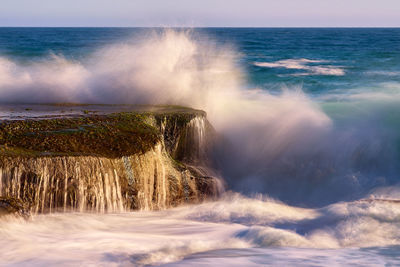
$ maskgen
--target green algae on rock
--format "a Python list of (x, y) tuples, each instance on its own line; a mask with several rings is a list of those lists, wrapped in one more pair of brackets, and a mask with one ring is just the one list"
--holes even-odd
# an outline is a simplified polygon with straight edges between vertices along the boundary
[(141, 115), (135, 114), (131, 114), (119, 115), (97, 116), (74, 118), (40, 120), (10, 121), (0, 124), (0, 131), (1, 135), (0, 144), (3, 145), (3, 153), (8, 153), (12, 154), (24, 152), (34, 154), (39, 154), (58, 155), (62, 154), (71, 155), (76, 154), (81, 155), (97, 155), (115, 157), (146, 152), (156, 144), (159, 139), (157, 132), (155, 128), (143, 122)]
[(174, 121), (174, 127), (181, 127), (202, 112), (186, 108), (164, 107), (151, 111), (144, 110), (97, 115), (85, 111), (83, 116), (50, 118), (43, 119), (7, 120), (0, 123), (0, 154), (13, 155), (25, 154), (36, 155), (95, 155), (109, 157), (118, 157), (147, 152), (161, 140), (157, 125), (149, 123), (153, 117), (159, 123), (164, 120)]

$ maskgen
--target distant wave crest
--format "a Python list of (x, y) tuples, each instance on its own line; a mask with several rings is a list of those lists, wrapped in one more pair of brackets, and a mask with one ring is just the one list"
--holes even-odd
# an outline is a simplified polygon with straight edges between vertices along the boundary
[(329, 65), (309, 65), (316, 63), (325, 63), (328, 61), (322, 60), (314, 60), (302, 58), (298, 59), (289, 59), (281, 60), (273, 62), (254, 62), (254, 66), (269, 68), (282, 68), (296, 70), (304, 70), (308, 72), (295, 73), (291, 75), (299, 76), (310, 75), (324, 75), (341, 76), (345, 75), (345, 70), (337, 66)]

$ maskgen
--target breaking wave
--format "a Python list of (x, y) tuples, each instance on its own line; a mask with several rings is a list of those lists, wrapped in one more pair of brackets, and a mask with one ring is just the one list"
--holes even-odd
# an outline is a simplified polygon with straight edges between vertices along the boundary
[[(153, 104), (167, 104), (182, 105), (205, 110), (209, 119), (220, 134), (221, 139), (213, 154), (215, 165), (227, 181), (230, 189), (245, 193), (265, 193), (290, 204), (320, 206), (340, 200), (349, 200), (363, 197), (377, 186), (395, 186), (399, 172), (396, 123), (390, 120), (381, 120), (387, 114), (395, 114), (399, 110), (395, 105), (385, 106), (386, 101), (375, 105), (345, 96), (345, 101), (333, 101), (309, 97), (299, 88), (283, 89), (278, 95), (258, 88), (250, 88), (246, 81), (246, 73), (238, 66), (239, 56), (232, 47), (218, 44), (205, 36), (185, 30), (168, 30), (143, 34), (138, 38), (108, 46), (98, 50), (80, 61), (67, 59), (61, 55), (50, 55), (48, 59), (21, 64), (6, 58), (0, 58), (0, 102), (24, 103), (29, 102), (43, 103), (54, 102)], [(340, 75), (344, 74), (323, 61), (304, 59), (293, 59), (267, 63), (256, 63), (261, 66), (300, 69), (313, 73), (333, 71)]]
[[(2, 219), (0, 229), (0, 246), (9, 248), (0, 252), (3, 263), (9, 264), (37, 266), (46, 265), (71, 265), (78, 264), (102, 266), (140, 265), (158, 265), (194, 259), (198, 253), (202, 253), (201, 260), (206, 261), (210, 258), (218, 257), (218, 251), (225, 250), (220, 256), (228, 263), (230, 257), (239, 257), (248, 250), (250, 254), (245, 257), (267, 257), (265, 261), (272, 264), (268, 255), (272, 252), (263, 249), (291, 249), (298, 257), (307, 255), (306, 249), (339, 249), (331, 253), (345, 253), (342, 264), (348, 264), (351, 257), (347, 254), (360, 247), (393, 246), (395, 250), (400, 244), (400, 203), (373, 200), (338, 203), (317, 209), (307, 209), (289, 206), (276, 200), (263, 197), (248, 198), (237, 194), (226, 194), (220, 201), (193, 206), (181, 207), (166, 211), (111, 214), (89, 214), (75, 213), (39, 215), (27, 221), (12, 218)], [(329, 251), (310, 251), (317, 254)], [(377, 253), (372, 258), (377, 259)]]
[(345, 75), (345, 70), (337, 66), (327, 65), (311, 65), (309, 64), (322, 63), (328, 63), (324, 60), (313, 60), (302, 58), (300, 59), (289, 59), (281, 60), (274, 62), (255, 62), (254, 65), (259, 67), (272, 68), (281, 68), (295, 70), (306, 70), (307, 72), (294, 73), (293, 75), (297, 76), (312, 75), (324, 75), (341, 76)]

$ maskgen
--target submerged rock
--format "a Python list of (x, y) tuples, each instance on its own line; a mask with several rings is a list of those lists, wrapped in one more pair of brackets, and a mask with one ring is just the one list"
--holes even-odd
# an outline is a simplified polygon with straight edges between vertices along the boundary
[(95, 114), (85, 111), (81, 116), (41, 118), (3, 121), (0, 125), (0, 144), (2, 148), (0, 155), (0, 196), (15, 199), (29, 205), (32, 212), (75, 211), (116, 212), (137, 209), (145, 210), (162, 209), (186, 203), (194, 203), (216, 197), (221, 189), (219, 182), (209, 167), (206, 154), (213, 132), (211, 125), (207, 122), (205, 112), (179, 107), (170, 107), (129, 110), (122, 112)]
[(24, 217), (28, 217), (29, 215), (29, 211), (25, 204), (20, 199), (9, 197), (0, 197), (0, 216), (9, 215), (16, 215)]

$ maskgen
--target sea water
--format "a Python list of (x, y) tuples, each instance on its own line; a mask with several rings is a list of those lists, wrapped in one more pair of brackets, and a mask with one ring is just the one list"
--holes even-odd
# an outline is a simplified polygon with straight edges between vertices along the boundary
[(218, 201), (163, 211), (108, 214), (66, 213), (39, 215), (27, 220), (3, 217), (0, 228), (1, 265), (83, 265), (252, 266), (395, 266), (400, 264), (400, 154), (400, 29), (300, 29), (225, 28), (185, 29), (84, 28), (0, 28), (0, 98), (2, 103), (44, 103), (55, 102), (157, 104), (178, 104), (206, 110), (210, 121), (227, 142), (219, 145), (213, 155), (215, 166), (225, 180), (228, 192)]

